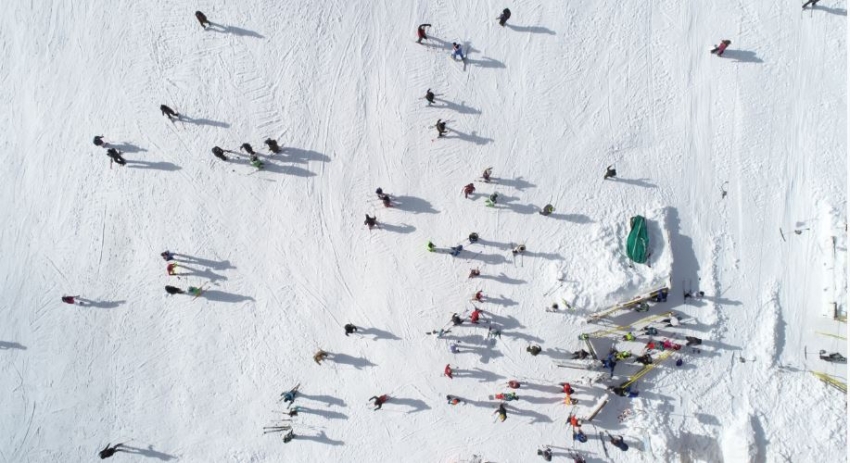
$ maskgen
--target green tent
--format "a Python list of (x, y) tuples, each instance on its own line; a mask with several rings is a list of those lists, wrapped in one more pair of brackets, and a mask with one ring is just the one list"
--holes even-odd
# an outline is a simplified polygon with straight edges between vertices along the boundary
[(645, 263), (648, 257), (649, 239), (646, 226), (646, 219), (642, 216), (635, 216), (630, 219), (631, 230), (627, 240), (626, 247), (628, 257), (637, 263)]

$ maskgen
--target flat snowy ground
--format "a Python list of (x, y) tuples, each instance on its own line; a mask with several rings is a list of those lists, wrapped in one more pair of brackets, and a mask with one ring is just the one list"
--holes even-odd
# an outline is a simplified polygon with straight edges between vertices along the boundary
[[(809, 372), (820, 370), (846, 382), (846, 366), (822, 362), (816, 351), (845, 351), (845, 329), (833, 319), (833, 303), (846, 314), (847, 54), (845, 1), (823, 0), (812, 13), (793, 2), (599, 0), (591, 2), (531, 1), (508, 5), (486, 1), (211, 1), (191, 6), (182, 1), (8, 1), (0, 18), (0, 150), (7, 160), (0, 174), (0, 317), (0, 462), (97, 461), (96, 451), (111, 442), (130, 446), (113, 461), (469, 462), (476, 455), (497, 462), (535, 462), (538, 445), (550, 444), (561, 462), (574, 445), (590, 462), (838, 462), (847, 457), (846, 399)], [(582, 346), (577, 334), (600, 329), (585, 317), (670, 279), (670, 298), (647, 315), (676, 310), (686, 323), (661, 334), (679, 340), (688, 335), (704, 338), (700, 353), (681, 349), (682, 367), (669, 360), (639, 380), (636, 400), (605, 393), (639, 369), (621, 361), (613, 379), (585, 385), (589, 372), (554, 364)], [(504, 330), (494, 345), (484, 342), (487, 324), (457, 326), (444, 340), (425, 334), (471, 308), (469, 298), (483, 289), (485, 318)], [(570, 411), (556, 383), (572, 381), (581, 417), (603, 396), (611, 400), (585, 429), (590, 441), (573, 444), (565, 422)], [(649, 217), (654, 267), (628, 265), (623, 245), (633, 215)], [(239, 154), (226, 163), (209, 154), (214, 144), (233, 151), (245, 141), (260, 149), (266, 137), (277, 138), (286, 152), (265, 158), (266, 170), (257, 173)], [(294, 442), (262, 430), (280, 417), (279, 393), (300, 382)], [(493, 395), (511, 378), (524, 382), (505, 422), (495, 420)], [(99, 134), (125, 153), (128, 166), (112, 165), (91, 139)], [(455, 257), (425, 250), (429, 239), (442, 249), (462, 242), (474, 230), (482, 239)], [(494, 181), (466, 200), (459, 190), (492, 165)], [(166, 296), (163, 285), (207, 285), (203, 297)], [(168, 277), (160, 251), (180, 252), (185, 276)], [(632, 448), (623, 452), (596, 439), (604, 431), (623, 435)], [(548, 313), (543, 308), (563, 298), (576, 308), (569, 314)], [(62, 294), (78, 294), (94, 302), (85, 308), (60, 303)], [(396, 207), (383, 209), (373, 192), (379, 186), (395, 197)], [(451, 41), (463, 43), (467, 64), (448, 59)], [(415, 26), (431, 22), (431, 41), (415, 44)], [(172, 124), (157, 111), (164, 102), (185, 116)], [(203, 31), (192, 15), (200, 7), (217, 26)], [(380, 411), (372, 411), (368, 398), (383, 393), (392, 398)], [(705, 291), (704, 298), (683, 305), (682, 288)], [(733, 42), (721, 59), (707, 52), (723, 38)], [(375, 213), (382, 226), (370, 232), (363, 224), (364, 214)], [(494, 19), (506, 5), (514, 14), (504, 29)], [(323, 366), (311, 360), (318, 347), (334, 354)], [(447, 138), (434, 140), (438, 117), (449, 124)], [(637, 316), (620, 313), (600, 325), (627, 323)], [(639, 354), (646, 337), (618, 345)], [(439, 95), (431, 108), (421, 98), (429, 87)], [(446, 393), (464, 397), (466, 405), (446, 405)], [(606, 165), (617, 168), (618, 179), (602, 181)], [(459, 371), (453, 381), (441, 375), (447, 362)], [(362, 330), (345, 338), (342, 326), (350, 321)], [(514, 259), (509, 250), (521, 242), (529, 251)], [(524, 351), (530, 342), (544, 347), (536, 358)], [(485, 208), (484, 199), (495, 190), (499, 206)], [(557, 210), (548, 218), (536, 213), (548, 202)], [(463, 345), (458, 355), (447, 350), (452, 339)], [(482, 277), (466, 279), (475, 266)]]

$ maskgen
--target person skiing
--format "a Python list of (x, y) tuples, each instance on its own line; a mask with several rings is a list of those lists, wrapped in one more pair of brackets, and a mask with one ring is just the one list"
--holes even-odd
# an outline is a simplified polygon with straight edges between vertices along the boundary
[(658, 330), (655, 328), (650, 326), (644, 328), (644, 332), (645, 334), (650, 336), (654, 336), (658, 334)]
[(103, 140), (104, 137), (99, 135), (94, 137), (93, 142), (95, 146), (99, 146), (104, 147), (108, 145)]
[(344, 326), (345, 334), (347, 336), (348, 336), (352, 333), (353, 333), (359, 330), (358, 329), (354, 324), (349, 323)]
[(450, 379), (453, 379), (453, 371), (450, 365), (451, 364), (447, 364), (444, 369), (444, 375)]
[(174, 276), (178, 275), (177, 270), (178, 264), (176, 263), (171, 263), (167, 265), (167, 271), (168, 275), (173, 276)]
[(520, 244), (513, 249), (512, 252), (513, 255), (521, 254), (526, 251), (526, 247), (524, 244)]
[(661, 323), (666, 323), (666, 327), (675, 327), (679, 326), (680, 322), (680, 320), (677, 316), (673, 315), (672, 315), (668, 318), (663, 319), (662, 318)]
[(294, 406), (289, 410), (288, 415), (289, 416), (291, 417), (298, 416), (298, 412), (302, 409), (298, 406)]
[(616, 169), (613, 168), (613, 165), (611, 165), (606, 168), (606, 172), (603, 179), (606, 180), (610, 178), (615, 178), (617, 175)]
[(482, 302), (484, 297), (483, 294), (483, 290), (478, 290), (474, 295), (472, 299), (473, 301)]
[(176, 112), (166, 105), (162, 104), (160, 107), (162, 114), (167, 116), (172, 122), (176, 119), (179, 119), (180, 115)]
[(183, 294), (184, 292), (183, 290), (177, 287), (166, 285), (165, 288), (166, 292), (170, 295), (179, 294)]
[(294, 430), (290, 428), (287, 433), (283, 435), (282, 439), (284, 443), (288, 443), (292, 441), (293, 440), (295, 436), (294, 434)]
[(495, 191), (493, 193), (489, 195), (487, 200), (485, 202), (486, 205), (490, 207), (494, 207), (497, 203), (498, 195)]
[(471, 314), (470, 318), (470, 322), (473, 324), (478, 324), (480, 316), (483, 312), (479, 308), (475, 308), (475, 309)]
[(228, 160), (224, 153), (224, 150), (218, 146), (214, 146), (211, 150), (215, 157), (216, 157), (224, 161)]
[(533, 356), (537, 356), (542, 350), (542, 348), (538, 345), (531, 345), (527, 347), (526, 351), (528, 352)]
[(253, 153), (249, 156), (250, 162), (251, 165), (259, 170), (264, 168), (264, 164), (259, 158), (257, 154)]
[(552, 460), (552, 452), (550, 448), (546, 447), (546, 448), (537, 450), (537, 455), (542, 456), (543, 459), (548, 462)]
[(568, 423), (575, 429), (580, 429), (581, 425), (580, 421), (578, 420), (577, 416), (571, 413), (568, 418)]
[(111, 448), (109, 443), (104, 449), (99, 452), (100, 459), (104, 459), (108, 458), (112, 456), (117, 452), (128, 452), (120, 448), (124, 445), (124, 444), (120, 443), (113, 446)]
[(566, 382), (565, 383), (561, 383), (562, 389), (562, 391), (566, 394), (572, 394), (575, 392), (570, 383)]
[(621, 436), (613, 436), (609, 433), (607, 433), (610, 439), (610, 443), (616, 447), (623, 451), (627, 451), (629, 447), (624, 441), (624, 438)]
[(573, 463), (587, 463), (585, 458), (580, 455), (581, 454), (576, 453), (572, 453), (568, 455), (573, 459)]
[(461, 399), (459, 397), (451, 395), (447, 395), (446, 398), (448, 404), (452, 405), (456, 405), (460, 403), (461, 403)]
[(480, 276), (480, 270), (478, 269), (471, 269), (469, 274), (468, 278), (473, 278), (479, 276)]
[(75, 296), (62, 296), (61, 300), (64, 303), (73, 305), (76, 304)]
[(438, 138), (444, 137), (444, 135), (446, 131), (446, 122), (445, 122), (440, 119), (438, 119), (437, 124), (436, 122), (435, 126), (438, 131)]
[(492, 338), (495, 340), (497, 337), (501, 339), (501, 335), (502, 333), (501, 329), (497, 328), (493, 328), (492, 324), (491, 326), (488, 326), (487, 340), (488, 339)]
[(629, 332), (622, 336), (622, 339), (625, 341), (633, 341), (637, 338), (636, 337), (632, 332)]
[(586, 351), (582, 349), (578, 351), (574, 351), (572, 354), (572, 358), (573, 360), (580, 359), (582, 360), (587, 358), (590, 354)]
[(507, 413), (506, 408), (504, 403), (500, 403), (499, 408), (493, 413), (496, 414), (497, 412), (499, 420), (503, 422), (505, 421), (507, 417)]
[(203, 289), (199, 287), (190, 286), (186, 289), (188, 293), (196, 298), (200, 296), (203, 292)]
[(489, 167), (484, 170), (482, 177), (485, 182), (485, 183), (489, 183), (491, 178), (492, 171), (492, 167)]
[(551, 204), (547, 204), (539, 213), (540, 215), (547, 216), (551, 215), (553, 211), (554, 213), (554, 208)]
[(326, 352), (320, 349), (314, 354), (313, 359), (317, 364), (321, 365), (322, 361), (326, 360), (329, 354)]
[(581, 443), (586, 443), (587, 441), (587, 437), (585, 433), (580, 429), (578, 429), (573, 431), (573, 439)]
[(174, 260), (174, 256), (177, 255), (167, 250), (160, 254), (162, 258), (166, 261), (169, 261)]
[(463, 322), (462, 318), (456, 313), (454, 313), (451, 318), (451, 321), (453, 325), (457, 326), (462, 324)]
[(430, 240), (427, 244), (427, 248), (429, 252), (435, 252), (436, 248), (436, 247)]
[(452, 47), (452, 57), (455, 61), (459, 56), (462, 61), (465, 61), (465, 57), (463, 53), (462, 47), (460, 44), (456, 43), (453, 42)]
[(268, 147), (271, 152), (276, 154), (280, 152), (280, 148), (276, 140), (269, 138), (267, 138), (264, 142)]
[[(731, 41), (729, 40), (722, 40), (720, 44), (715, 46), (715, 48), (710, 51), (710, 53), (715, 54), (719, 57), (724, 53), (727, 48), (731, 43)], [(805, 9), (805, 4), (803, 8)]]
[(499, 393), (495, 394), (494, 398), (498, 400), (509, 401), (518, 400), (518, 395), (514, 392), (509, 392), (507, 393)]
[(211, 25), (204, 13), (200, 11), (196, 11), (195, 14), (196, 17), (199, 22), (204, 29), (209, 25)]
[(459, 255), (459, 253), (463, 250), (463, 246), (462, 245), (458, 245), (450, 248), (450, 254), (455, 257)]
[(373, 401), (374, 406), (375, 406), (374, 410), (378, 410), (381, 409), (382, 405), (388, 401), (388, 397), (386, 394), (379, 396), (373, 396), (368, 400)]
[(422, 24), (418, 26), (417, 30), (417, 34), (418, 38), (417, 43), (421, 44), (422, 40), (427, 40), (428, 38), (426, 34), (426, 30), (424, 30), (428, 27), (431, 27), (431, 24)]
[(295, 400), (298, 390), (298, 386), (297, 386), (281, 394), (282, 399), (284, 403), (294, 403), (294, 398)]
[(521, 387), (521, 383), (519, 381), (515, 380), (509, 380), (507, 384), (508, 387), (512, 389), (517, 389)]
[(469, 196), (475, 192), (475, 187), (473, 183), (469, 183), (463, 187), (462, 191), (466, 200)]
[(469, 234), (468, 239), (471, 244), (475, 243), (478, 241), (479, 237), (478, 233), (474, 232), (473, 232)]
[(256, 154), (253, 149), (251, 145), (248, 143), (244, 143), (240, 146), (240, 150), (244, 151), (248, 154), (252, 156)]
[(107, 154), (110, 159), (120, 165), (126, 165), (126, 160), (122, 156), (123, 153), (119, 151), (114, 148), (110, 148), (107, 150)]
[(499, 25), (503, 27), (505, 26), (507, 21), (511, 16), (511, 11), (507, 8), (505, 8), (501, 14), (497, 19), (499, 20)]
[(699, 338), (691, 336), (686, 336), (685, 338), (687, 342), (686, 345), (687, 346), (701, 345), (703, 341)]
[(426, 91), (426, 93), (425, 98), (428, 103), (429, 106), (433, 104), (435, 99), (435, 94), (432, 92), (430, 88)]
[(807, 6), (811, 5), (812, 7), (812, 9), (814, 9), (816, 5), (820, 0), (808, 0), (807, 2), (803, 4), (802, 9), (806, 9)]
[(452, 354), (456, 354), (459, 353), (459, 345), (456, 343), (454, 342), (449, 345), (449, 349)]
[(367, 214), (366, 213), (366, 218), (364, 222), (364, 224), (368, 226), (369, 230), (370, 230), (377, 225), (376, 217), (371, 217)]
[(646, 353), (642, 355), (635, 358), (635, 362), (643, 364), (644, 366), (652, 364), (653, 362), (651, 355), (648, 353)]
[(386, 207), (391, 207), (391, 200), (390, 195), (384, 193), (382, 189), (379, 187), (376, 191), (379, 200), (381, 200), (385, 208)]

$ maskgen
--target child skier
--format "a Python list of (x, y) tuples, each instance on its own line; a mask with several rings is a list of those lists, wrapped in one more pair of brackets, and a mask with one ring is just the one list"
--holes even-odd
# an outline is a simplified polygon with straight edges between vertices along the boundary
[(384, 207), (391, 207), (391, 200), (389, 195), (383, 192), (382, 188), (377, 188), (376, 192), (378, 199), (382, 201)]
[(76, 302), (75, 297), (78, 297), (76, 296), (63, 296), (61, 299), (63, 303), (74, 305)]
[(216, 157), (224, 161), (228, 160), (224, 153), (223, 149), (217, 146), (214, 146), (211, 150), (215, 157)]
[(521, 244), (517, 246), (512, 250), (512, 254), (515, 255), (524, 253), (526, 249), (526, 246), (523, 244)]
[(422, 24), (418, 26), (417, 30), (417, 34), (418, 38), (417, 43), (421, 44), (422, 40), (426, 40), (428, 39), (425, 28), (430, 27), (431, 27), (431, 24)]
[(507, 417), (507, 413), (504, 402), (503, 404), (502, 402), (499, 407), (494, 413), (495, 415), (497, 412), (500, 421), (504, 422)]
[(483, 312), (478, 308), (476, 308), (471, 314), (470, 318), (470, 322), (473, 324), (478, 324), (480, 316)]
[(498, 194), (495, 192), (491, 194), (485, 202), (486, 206), (493, 207), (497, 204)]
[(806, 9), (807, 6), (811, 5), (813, 9), (820, 0), (808, 0), (807, 2), (803, 4), (802, 9)]
[(199, 287), (189, 286), (187, 290), (189, 294), (195, 297), (199, 297), (203, 292), (203, 289)]
[(473, 183), (470, 183), (463, 187), (462, 191), (466, 199), (468, 199), (469, 195), (474, 193), (475, 191), (475, 187)]
[(450, 254), (455, 257), (459, 255), (459, 253), (463, 250), (463, 246), (462, 245), (458, 245), (450, 248)]
[(180, 115), (169, 107), (163, 104), (160, 107), (162, 114), (167, 116), (172, 122), (176, 119), (179, 119)]
[(370, 230), (377, 225), (376, 217), (371, 217), (367, 214), (366, 213), (366, 218), (363, 225), (367, 225), (369, 229)]
[(447, 402), (448, 404), (452, 405), (456, 405), (460, 403), (461, 403), (461, 399), (455, 396), (449, 395), (446, 396)]
[(497, 393), (494, 397), (495, 399), (500, 400), (509, 401), (518, 400), (518, 395), (514, 392), (508, 392), (506, 393)]
[(104, 459), (111, 457), (117, 452), (128, 452), (120, 448), (124, 445), (120, 443), (112, 447), (111, 448), (109, 443), (104, 449), (99, 452), (99, 458)]
[(509, 382), (508, 380), (507, 386), (512, 389), (517, 389), (521, 387), (521, 383), (519, 381), (515, 380), (510, 380)]
[(436, 247), (430, 240), (427, 244), (427, 248), (429, 252), (435, 252), (436, 248)]
[(480, 270), (478, 269), (471, 269), (469, 274), (468, 278), (473, 278), (479, 276), (480, 276)]
[(259, 170), (264, 168), (264, 164), (263, 162), (259, 160), (258, 156), (254, 153), (253, 152), (250, 156), (250, 163), (251, 165)]
[(348, 336), (352, 333), (353, 333), (359, 330), (358, 329), (354, 324), (349, 323), (344, 326), (345, 334), (347, 336)]
[(169, 261), (174, 260), (174, 256), (177, 255), (167, 250), (160, 254), (162, 258), (166, 261)]
[(453, 43), (452, 46), (453, 46), (452, 50), (453, 50), (452, 57), (455, 61), (458, 57), (463, 61), (465, 61), (465, 57), (463, 53), (462, 47), (461, 45), (457, 43)]
[[(731, 40), (722, 40), (720, 44), (715, 46), (715, 48), (710, 51), (710, 53), (715, 54), (720, 57), (725, 51), (727, 47), (731, 44)], [(805, 8), (805, 4), (804, 7), (802, 8)]]
[(503, 27), (505, 26), (507, 21), (511, 16), (511, 11), (507, 8), (505, 8), (502, 13), (497, 19), (499, 20), (499, 25)]
[(435, 126), (438, 131), (438, 138), (444, 137), (444, 135), (446, 131), (446, 122), (445, 122), (440, 119), (438, 119), (437, 124), (436, 122)]
[(528, 352), (533, 356), (537, 356), (542, 350), (542, 348), (538, 345), (531, 345), (527, 347), (526, 351)]
[[(482, 302), (483, 300), (483, 290), (478, 290), (474, 295), (472, 300), (479, 302)], [(478, 310), (477, 307), (476, 310)]]
[(479, 237), (478, 233), (474, 232), (473, 232), (469, 234), (468, 239), (471, 245), (477, 242), (479, 238)]
[(209, 25), (211, 25), (204, 13), (200, 11), (196, 11), (195, 14), (196, 17), (199, 22), (204, 29)]
[(451, 318), (451, 321), (453, 325), (457, 326), (462, 324), (464, 322), (463, 321), (460, 316), (456, 313), (454, 313)]
[(552, 457), (552, 452), (550, 448), (546, 447), (545, 449), (538, 449), (537, 454), (541, 456), (542, 456), (545, 461), (551, 461)]

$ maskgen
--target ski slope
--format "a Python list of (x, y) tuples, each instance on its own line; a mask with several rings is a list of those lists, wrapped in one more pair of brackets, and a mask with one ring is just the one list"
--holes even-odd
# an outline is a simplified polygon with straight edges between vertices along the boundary
[[(542, 461), (535, 450), (549, 444), (560, 462), (575, 448), (590, 462), (833, 462), (847, 459), (846, 398), (809, 373), (818, 370), (846, 382), (846, 366), (818, 360), (818, 349), (847, 354), (846, 325), (832, 319), (847, 306), (847, 75), (846, 2), (825, 0), (811, 13), (795, 2), (531, 1), (511, 6), (487, 1), (448, 2), (211, 0), (203, 4), (93, 0), (88, 2), (9, 2), (0, 20), (0, 148), (8, 159), (0, 175), (0, 316), (0, 462), (92, 461), (107, 443), (127, 443), (112, 461), (251, 462), (375, 462)], [(681, 368), (668, 360), (639, 380), (637, 399), (606, 393), (639, 369), (621, 361), (612, 380), (588, 383), (589, 372), (555, 365), (583, 346), (577, 335), (600, 327), (585, 316), (671, 282), (669, 299), (649, 312), (676, 311), (685, 324), (663, 331), (674, 339), (703, 338), (700, 354), (683, 347)], [(493, 344), (486, 341), (487, 324), (456, 326), (443, 340), (424, 333), (446, 326), (452, 313), (471, 312), (470, 297), (482, 289), (484, 317), (504, 331)], [(649, 218), (653, 267), (630, 264), (623, 247), (634, 214)], [(588, 443), (572, 442), (559, 381), (574, 384), (577, 415), (584, 416), (603, 397), (610, 401), (584, 429)], [(247, 141), (259, 152), (266, 137), (277, 138), (285, 153), (264, 157), (266, 169), (257, 173), (244, 155), (222, 162), (209, 153), (214, 145), (233, 151)], [(292, 443), (262, 431), (281, 417), (280, 393), (300, 383)], [(494, 395), (512, 378), (523, 383), (504, 423), (496, 420)], [(183, 277), (168, 276), (159, 253), (167, 249), (180, 254)], [(128, 166), (110, 165), (95, 135), (123, 151)], [(206, 287), (202, 297), (166, 296), (165, 285)], [(605, 432), (625, 436), (629, 452), (600, 444)], [(428, 240), (442, 249), (464, 243), (459, 257), (426, 251)], [(378, 186), (394, 197), (396, 207), (384, 209), (373, 193)], [(61, 304), (62, 295), (79, 295), (95, 302), (85, 307)], [(198, 7), (218, 26), (203, 31), (192, 14)], [(466, 64), (449, 59), (452, 41), (464, 44)], [(415, 28), (429, 22), (433, 39), (417, 45)], [(185, 117), (172, 124), (157, 111), (165, 103)], [(707, 53), (721, 38), (733, 41), (722, 58)], [(617, 313), (602, 326), (632, 323), (635, 313)], [(368, 397), (389, 394), (382, 411), (373, 411)], [(563, 300), (575, 310), (553, 314), (543, 309)], [(504, 29), (494, 20), (505, 6), (514, 13)], [(333, 354), (322, 366), (311, 359), (319, 347)], [(381, 226), (371, 231), (362, 224), (366, 213), (376, 215)], [(450, 129), (443, 140), (432, 127), (440, 117)], [(465, 200), (460, 188), (475, 180), (476, 195)], [(431, 108), (422, 98), (429, 87), (439, 95)], [(682, 288), (706, 293), (684, 303)], [(493, 166), (493, 183), (480, 182), (481, 171)], [(532, 342), (545, 349), (534, 358), (524, 350)], [(617, 179), (601, 179), (608, 165), (616, 165)], [(447, 405), (447, 393), (466, 399), (465, 405)], [(454, 380), (441, 375), (446, 363), (457, 368)], [(536, 213), (548, 202), (556, 208), (549, 218)], [(509, 250), (523, 242), (528, 252), (515, 258)], [(492, 192), (500, 194), (497, 207), (484, 207)], [(639, 356), (642, 343), (619, 343)], [(361, 328), (346, 338), (346, 322)]]

